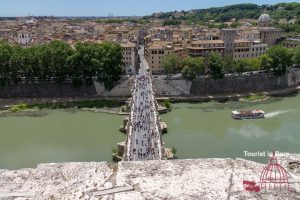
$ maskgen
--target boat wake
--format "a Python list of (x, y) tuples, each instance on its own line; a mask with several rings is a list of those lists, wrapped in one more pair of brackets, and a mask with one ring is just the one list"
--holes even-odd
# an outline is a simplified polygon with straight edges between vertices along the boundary
[(287, 113), (289, 111), (276, 111), (274, 112), (266, 113), (265, 116), (265, 118), (272, 118), (277, 116), (281, 114)]

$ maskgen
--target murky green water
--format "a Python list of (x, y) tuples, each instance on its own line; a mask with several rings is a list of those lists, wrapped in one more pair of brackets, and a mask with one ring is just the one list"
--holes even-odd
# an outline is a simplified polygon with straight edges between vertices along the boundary
[[(273, 98), (264, 104), (235, 102), (219, 103), (214, 102), (199, 104), (189, 104), (183, 103), (173, 105), (173, 111), (160, 117), (167, 122), (169, 133), (163, 138), (167, 146), (174, 146), (178, 150), (177, 155), (180, 158), (218, 157), (238, 157), (265, 163), (266, 157), (245, 157), (244, 151), (255, 152), (276, 151), (294, 153), (300, 153), (300, 95), (292, 97), (278, 98)], [(261, 109), (268, 113), (265, 119), (241, 120), (233, 120), (231, 117), (231, 111), (237, 109), (254, 109), (256, 108)]]
[[(292, 97), (276, 98), (262, 104), (255, 104), (236, 102), (218, 103), (214, 102), (198, 104), (191, 104), (185, 103), (173, 104), (173, 111), (160, 117), (167, 122), (169, 133), (162, 137), (168, 147), (175, 146), (178, 151), (176, 155), (180, 158), (223, 157), (239, 157), (266, 163), (266, 157), (245, 157), (244, 152), (268, 151), (277, 150), (283, 152), (300, 153), (300, 95)], [(51, 162), (92, 161), (111, 161), (111, 153), (112, 147), (116, 147), (117, 142), (124, 141), (125, 136), (117, 131), (122, 122), (123, 116), (108, 114), (79, 111), (74, 113), (61, 111), (49, 111), (48, 115), (41, 117), (0, 117), (0, 168), (17, 169), (27, 167), (35, 167), (38, 163)], [(232, 120), (231, 111), (235, 109), (251, 109), (259, 108), (269, 113), (266, 119), (250, 120)]]
[(117, 142), (124, 141), (125, 136), (117, 130), (122, 123), (123, 117), (118, 115), (80, 111), (75, 113), (59, 111), (50, 111), (49, 114), (43, 117), (0, 117), (0, 168), (14, 168), (35, 167), (38, 163), (51, 162), (89, 161), (111, 161), (112, 148), (115, 147)]

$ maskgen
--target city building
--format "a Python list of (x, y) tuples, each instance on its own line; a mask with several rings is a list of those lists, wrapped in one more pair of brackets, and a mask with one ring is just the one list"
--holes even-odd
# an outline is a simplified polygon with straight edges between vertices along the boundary
[(269, 14), (264, 13), (261, 15), (260, 16), (258, 20), (259, 22), (259, 27), (271, 27), (272, 21), (271, 16), (270, 18)]
[(296, 37), (297, 38), (288, 38), (280, 43), (282, 44), (282, 45), (287, 48), (296, 48), (300, 46), (300, 38)]
[(233, 58), (236, 59), (249, 58), (253, 58), (258, 57), (265, 53), (267, 49), (267, 45), (260, 42), (261, 41), (257, 41), (243, 40), (239, 39), (234, 41), (235, 46), (234, 51)]
[(225, 49), (224, 50), (224, 56), (231, 57), (232, 59), (234, 52), (235, 48), (235, 44), (234, 39), (235, 41), (236, 30), (234, 29), (221, 29), (220, 36), (221, 39), (223, 40)]
[(149, 64), (149, 67), (153, 75), (154, 74), (162, 74), (164, 71), (162, 63), (162, 60), (165, 56), (174, 54), (174, 48), (172, 43), (171, 42), (159, 41), (154, 41), (153, 43), (147, 44), (149, 45), (145, 47), (145, 57)]
[(209, 54), (213, 52), (218, 53), (223, 56), (224, 54), (224, 48), (225, 50), (224, 41), (222, 40), (200, 40), (196, 41), (192, 41), (189, 47), (187, 47), (188, 51), (188, 55), (193, 56), (191, 57), (200, 56), (206, 58), (210, 55)]
[(258, 30), (260, 35), (260, 39), (261, 41), (269, 46), (272, 46), (278, 43), (280, 39), (282, 39), (284, 36), (284, 32), (280, 29), (276, 29), (278, 28), (271, 27), (272, 21), (271, 17), (267, 14), (263, 13), (259, 18), (259, 25)]
[(123, 64), (124, 64), (122, 69), (124, 74), (132, 75), (136, 73), (137, 61), (138, 56), (137, 53), (137, 48), (136, 44), (135, 44), (131, 42), (127, 42), (125, 43), (121, 43), (121, 45), (123, 49), (123, 60), (122, 58)]
[(239, 39), (246, 40), (255, 41), (260, 40), (260, 32), (258, 30), (254, 29), (255, 30), (251, 29), (248, 28), (246, 29), (239, 30), (238, 34), (239, 38)]
[(20, 31), (19, 33), (18, 31), (17, 37), (18, 43), (21, 45), (27, 45), (31, 44), (32, 36), (32, 34), (30, 32), (26, 31)]

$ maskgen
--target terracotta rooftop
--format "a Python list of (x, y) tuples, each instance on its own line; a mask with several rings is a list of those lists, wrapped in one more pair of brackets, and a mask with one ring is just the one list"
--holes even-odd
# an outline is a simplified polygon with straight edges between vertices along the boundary
[(121, 43), (121, 46), (124, 47), (135, 47), (137, 46), (133, 43), (131, 42), (127, 42), (125, 43)]

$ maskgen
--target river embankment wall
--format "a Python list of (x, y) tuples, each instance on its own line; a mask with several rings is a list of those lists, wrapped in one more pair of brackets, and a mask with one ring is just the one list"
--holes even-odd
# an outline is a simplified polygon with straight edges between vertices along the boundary
[(223, 79), (217, 80), (207, 79), (203, 79), (197, 80), (193, 82), (190, 89), (191, 95), (216, 95), (221, 94), (258, 92), (285, 89), (294, 86), (298, 85), (300, 82), (300, 71), (298, 68), (297, 70), (293, 70), (281, 76), (277, 76), (272, 73), (264, 74), (246, 75), (234, 77), (227, 77)]
[[(200, 78), (194, 81), (190, 81), (179, 78), (167, 78), (160, 76), (153, 76), (153, 85), (156, 96), (190, 97), (197, 96), (217, 95), (236, 94), (240, 93), (242, 94), (254, 92), (263, 92), (277, 90), (282, 90), (300, 85), (300, 69), (294, 69), (289, 72), (281, 76), (277, 76), (272, 73), (245, 75), (224, 78), (219, 80), (215, 80), (208, 78)], [(96, 80), (90, 85), (83, 84), (80, 86), (74, 87), (71, 82), (65, 82), (60, 84), (53, 82), (21, 82), (17, 84), (12, 83), (0, 87), (0, 98), (16, 98), (61, 97), (86, 97), (90, 98), (107, 97), (131, 97), (131, 89), (134, 83), (134, 77), (128, 77), (120, 80), (118, 84), (110, 91), (105, 90), (104, 85)]]

